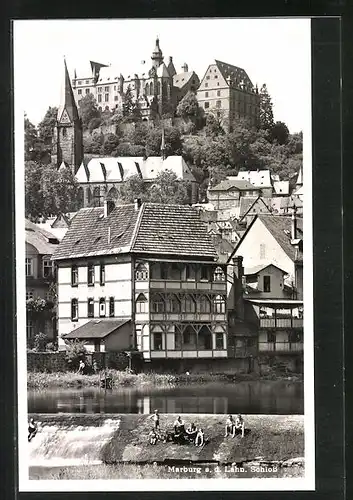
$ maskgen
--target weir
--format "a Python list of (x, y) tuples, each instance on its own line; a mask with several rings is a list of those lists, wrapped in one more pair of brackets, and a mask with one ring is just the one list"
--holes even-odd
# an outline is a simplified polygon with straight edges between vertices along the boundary
[[(206, 440), (205, 446), (197, 447), (192, 444), (180, 445), (158, 441), (156, 445), (149, 445), (148, 434), (154, 424), (149, 415), (124, 414), (30, 414), (39, 424), (38, 434), (28, 444), (29, 466), (46, 467), (124, 463), (146, 464), (151, 463), (217, 463), (221, 464), (242, 463), (253, 460), (270, 461), (282, 461), (304, 456), (304, 424), (302, 415), (245, 415), (245, 438), (238, 435), (233, 438), (224, 436), (226, 415), (183, 414), (182, 418), (187, 426), (192, 421), (204, 429)], [(176, 414), (160, 414), (161, 431), (172, 430)]]

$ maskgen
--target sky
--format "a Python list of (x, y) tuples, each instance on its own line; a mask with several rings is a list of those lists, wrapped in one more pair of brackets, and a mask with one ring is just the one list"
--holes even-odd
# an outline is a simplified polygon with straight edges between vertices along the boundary
[[(291, 133), (303, 130), (303, 122), (309, 102), (306, 98), (310, 84), (310, 19), (284, 19), (274, 18), (269, 19), (196, 19), (90, 20), (20, 20), (14, 22), (14, 87), (16, 105), (22, 108), (31, 122), (37, 125), (42, 119), (49, 106), (58, 106), (64, 74), (63, 60), (65, 56), (71, 78), (76, 67), (78, 76), (84, 76), (78, 71), (92, 60), (116, 66), (125, 77), (132, 73), (140, 73), (149, 69), (156, 38), (158, 35), (165, 62), (172, 56), (176, 70), (181, 72), (181, 67), (184, 62), (202, 78), (208, 67), (216, 59), (244, 68), (254, 85), (266, 83), (273, 102), (274, 119), (286, 123)], [(142, 66), (143, 59), (146, 63)]]

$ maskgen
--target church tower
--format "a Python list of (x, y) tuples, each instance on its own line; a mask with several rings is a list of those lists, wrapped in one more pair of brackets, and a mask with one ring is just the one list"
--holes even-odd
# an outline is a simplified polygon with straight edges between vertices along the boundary
[(152, 67), (156, 69), (163, 63), (163, 55), (159, 45), (159, 38), (157, 38), (156, 41), (156, 45), (151, 57), (152, 61)]
[(63, 162), (72, 169), (74, 175), (83, 161), (83, 147), (82, 124), (75, 101), (66, 62), (64, 59), (64, 85), (60, 104), (58, 109), (55, 139), (56, 145), (56, 158), (58, 168)]

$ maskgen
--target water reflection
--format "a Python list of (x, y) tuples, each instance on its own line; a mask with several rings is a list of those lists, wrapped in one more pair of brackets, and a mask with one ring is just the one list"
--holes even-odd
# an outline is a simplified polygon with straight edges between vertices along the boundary
[(222, 414), (229, 413), (262, 414), (303, 414), (303, 387), (301, 383), (294, 382), (253, 381), (234, 384), (216, 383), (182, 386), (171, 389), (166, 388), (162, 389), (140, 390), (126, 388), (109, 390), (100, 389), (64, 390), (28, 391), (28, 412), (39, 413), (134, 413), (147, 414), (157, 409), (162, 413), (205, 413)]

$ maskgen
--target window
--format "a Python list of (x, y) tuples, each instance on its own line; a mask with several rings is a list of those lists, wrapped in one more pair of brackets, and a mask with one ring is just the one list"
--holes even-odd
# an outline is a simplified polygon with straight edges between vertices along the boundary
[(106, 86), (104, 89), (105, 92), (109, 92), (109, 86)]
[(78, 85), (81, 85), (82, 83), (82, 81), (78, 81)]
[(204, 265), (202, 265), (200, 271), (200, 279), (205, 281), (209, 281), (210, 279), (210, 268), (208, 266)]
[(267, 332), (267, 342), (270, 343), (275, 343), (276, 341), (276, 335), (272, 332)]
[(147, 300), (146, 296), (142, 293), (140, 293), (137, 298), (136, 301), (136, 313), (146, 313), (147, 311)]
[(99, 103), (102, 102), (102, 95), (100, 94), (98, 94), (98, 101)]
[(206, 75), (206, 79), (209, 80), (210, 78), (209, 74), (207, 77)]
[(217, 108), (221, 108), (222, 104), (220, 100), (217, 100), (216, 102), (216, 106)]
[(205, 102), (204, 106), (206, 110), (207, 109), (209, 108), (209, 102)]
[(205, 92), (205, 97), (207, 98), (209, 96), (209, 92)]
[(224, 337), (222, 332), (217, 332), (216, 335), (216, 349), (224, 349)]
[(109, 94), (105, 94), (105, 102), (108, 102), (109, 100)]
[(98, 87), (98, 93), (101, 93), (102, 91), (102, 87)]
[(135, 275), (135, 279), (138, 281), (144, 281), (148, 280), (148, 271), (146, 265), (142, 263), (139, 263), (136, 268)]
[(103, 286), (105, 285), (105, 266), (104, 264), (100, 264), (100, 285)]
[(214, 273), (213, 277), (213, 281), (225, 281), (225, 274), (223, 270), (219, 265), (215, 270)]
[(303, 340), (301, 332), (291, 331), (290, 330), (288, 337), (288, 341), (291, 343), (299, 343), (303, 342)]
[(86, 88), (85, 91), (85, 93), (86, 95), (90, 93), (90, 89)]
[(114, 96), (114, 101), (118, 101), (118, 96)]
[(33, 276), (33, 259), (31, 258), (26, 258), (25, 261), (25, 269), (26, 275), (27, 277), (32, 276)]
[(26, 300), (33, 299), (34, 297), (34, 292), (32, 291), (26, 291)]
[(95, 340), (94, 341), (94, 351), (96, 352), (100, 352), (100, 341), (101, 340), (97, 339)]
[(225, 299), (221, 295), (217, 295), (213, 300), (213, 310), (215, 314), (225, 314), (226, 311), (224, 310), (226, 309), (225, 304)]
[(43, 276), (44, 278), (48, 278), (53, 276), (53, 261), (52, 261), (49, 259), (43, 259)]
[(72, 299), (71, 302), (71, 321), (78, 321), (78, 299)]
[(162, 333), (160, 332), (155, 332), (154, 335), (154, 350), (162, 350)]
[(170, 295), (172, 296), (169, 296), (167, 301), (166, 302), (166, 312), (171, 313), (180, 313), (181, 307), (179, 299), (174, 295)]
[(87, 273), (87, 280), (88, 286), (94, 286), (94, 278), (95, 280), (94, 271), (94, 264), (88, 264)]
[(109, 300), (109, 317), (114, 317), (115, 315), (115, 302), (114, 297), (110, 297)]
[(196, 277), (196, 270), (194, 265), (192, 264), (188, 264), (186, 267), (186, 280), (193, 281), (195, 281)]
[(217, 79), (218, 79), (218, 75), (214, 75), (214, 78)]
[(89, 80), (86, 80), (85, 83), (88, 84), (89, 84)]
[(71, 286), (78, 286), (78, 269), (77, 265), (72, 265), (71, 270)]
[(88, 298), (87, 305), (87, 317), (89, 318), (93, 318), (94, 316), (94, 299), (92, 298)]
[(82, 89), (78, 89), (78, 94), (81, 95), (82, 93)]
[(219, 90), (217, 90), (217, 96), (220, 96), (221, 95), (221, 91)]
[(165, 279), (164, 280), (168, 279), (168, 265), (165, 263), (161, 263), (160, 266), (160, 271), (161, 279)]
[(260, 246), (260, 259), (262, 260), (266, 258), (266, 248), (265, 244), (261, 243)]
[(164, 301), (160, 295), (161, 294), (155, 294), (157, 295), (153, 295), (151, 299), (151, 308), (153, 313), (164, 313), (165, 311), (165, 305)]
[(66, 137), (67, 133), (67, 131), (65, 127), (62, 129), (62, 133), (63, 137)]
[(270, 292), (271, 290), (271, 276), (263, 276), (263, 286), (264, 292)]
[(183, 305), (183, 312), (188, 313), (195, 313), (196, 311), (196, 304), (194, 300), (191, 296), (186, 296), (183, 302), (184, 302)]
[(208, 83), (206, 81), (205, 86), (206, 87), (208, 87)]
[(179, 264), (175, 263), (172, 263), (168, 265), (168, 279), (173, 280), (180, 280), (181, 278), (181, 269)]
[(211, 311), (211, 304), (209, 300), (206, 296), (201, 296), (199, 301), (198, 302), (198, 309), (200, 313), (210, 313)]
[(99, 316), (101, 317), (105, 317), (106, 315), (106, 307), (105, 298), (100, 298), (99, 301)]

